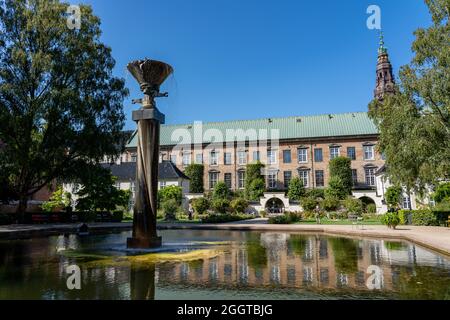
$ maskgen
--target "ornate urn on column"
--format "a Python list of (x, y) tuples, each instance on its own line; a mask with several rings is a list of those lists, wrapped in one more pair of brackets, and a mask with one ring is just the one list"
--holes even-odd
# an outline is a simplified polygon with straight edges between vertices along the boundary
[(156, 226), (157, 216), (158, 167), (159, 163), (159, 152), (160, 124), (164, 124), (165, 116), (156, 107), (155, 98), (160, 97), (167, 97), (168, 93), (160, 93), (160, 86), (173, 71), (172, 67), (164, 62), (146, 59), (130, 62), (127, 67), (130, 72), (140, 85), (140, 89), (144, 94), (144, 98), (133, 100), (133, 103), (138, 103), (142, 106), (139, 110), (133, 111), (132, 117), (137, 123), (138, 128), (137, 157), (136, 182), (136, 191), (134, 211), (133, 230), (132, 238), (127, 239), (127, 248), (151, 248), (161, 246), (162, 240), (157, 234)]

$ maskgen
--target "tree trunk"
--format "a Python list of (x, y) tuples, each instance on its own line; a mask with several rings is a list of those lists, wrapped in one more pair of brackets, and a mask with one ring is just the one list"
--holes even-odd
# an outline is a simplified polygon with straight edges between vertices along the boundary
[(15, 222), (20, 223), (24, 223), (26, 210), (27, 208), (28, 197), (23, 195), (20, 195), (19, 202), (16, 213), (17, 221)]

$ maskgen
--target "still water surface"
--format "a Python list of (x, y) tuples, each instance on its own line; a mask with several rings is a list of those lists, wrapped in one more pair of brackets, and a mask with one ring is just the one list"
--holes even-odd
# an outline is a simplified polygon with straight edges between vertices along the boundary
[[(341, 238), (310, 234), (269, 233), (222, 231), (169, 230), (160, 232), (164, 240), (164, 246), (161, 252), (140, 254), (126, 252), (124, 245), (129, 232), (82, 237), (71, 235), (16, 241), (0, 241), (0, 299), (221, 299), (450, 299), (450, 259), (408, 242), (396, 242), (384, 240)], [(66, 266), (76, 264), (80, 267), (81, 290), (68, 290)]]

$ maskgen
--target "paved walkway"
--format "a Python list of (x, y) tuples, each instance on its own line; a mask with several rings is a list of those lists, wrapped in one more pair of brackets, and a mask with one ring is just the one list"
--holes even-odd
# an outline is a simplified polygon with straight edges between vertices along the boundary
[[(399, 226), (397, 230), (391, 230), (384, 226), (373, 225), (367, 226), (337, 225), (275, 225), (267, 224), (267, 219), (256, 219), (252, 220), (220, 224), (167, 223), (159, 223), (158, 229), (180, 229), (203, 230), (228, 230), (251, 231), (298, 232), (309, 232), (322, 233), (330, 235), (340, 235), (358, 237), (370, 237), (396, 239), (407, 240), (450, 256), (450, 228), (438, 227)], [(76, 232), (79, 224), (54, 224), (50, 225), (22, 225), (0, 226), (0, 239), (11, 239), (26, 238)], [(105, 232), (125, 230), (131, 230), (131, 223), (94, 223), (89, 225), (91, 231), (98, 232)]]

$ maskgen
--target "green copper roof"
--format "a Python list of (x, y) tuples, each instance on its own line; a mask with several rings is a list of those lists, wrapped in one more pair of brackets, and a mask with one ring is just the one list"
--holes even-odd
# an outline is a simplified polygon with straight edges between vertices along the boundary
[[(234, 135), (230, 134), (230, 130), (241, 130), (248, 133), (252, 130), (257, 133), (264, 129), (267, 133), (270, 140), (271, 136), (271, 129), (279, 129), (279, 139), (302, 139), (328, 137), (353, 136), (358, 135), (377, 135), (378, 131), (372, 120), (368, 116), (367, 112), (357, 112), (353, 113), (333, 114), (327, 115), (299, 116), (280, 118), (232, 121), (220, 122), (208, 122), (202, 124), (202, 130), (197, 130), (203, 137), (203, 143), (210, 143), (214, 141), (208, 134), (220, 133), (216, 142), (222, 142), (252, 140), (244, 137), (241, 139), (236, 139)], [(185, 124), (183, 125), (162, 125), (160, 141), (161, 145), (176, 145), (180, 140), (180, 136), (191, 137), (192, 141), (187, 140), (187, 143), (197, 143), (200, 141), (194, 141), (194, 128), (198, 128), (193, 124)], [(136, 147), (137, 143), (137, 136), (135, 133), (130, 140), (127, 147)]]

